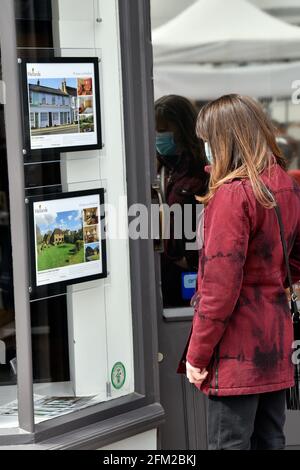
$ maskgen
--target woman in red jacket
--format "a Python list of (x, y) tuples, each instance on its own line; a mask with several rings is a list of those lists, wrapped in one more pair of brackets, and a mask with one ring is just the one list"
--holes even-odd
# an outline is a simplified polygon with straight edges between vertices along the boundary
[(197, 135), (206, 142), (207, 155), (211, 162), (211, 174), (209, 190), (206, 196), (199, 199), (205, 204), (204, 227), (204, 242), (199, 265), (198, 288), (192, 332), (188, 344), (185, 367), (188, 379), (209, 396), (208, 421), (209, 449), (282, 449), (286, 445), (283, 430), (285, 419), (285, 391), (294, 385), (292, 357), (293, 332), (290, 313), (285, 291), (287, 274), (285, 267), (280, 232), (273, 204), (262, 189), (265, 185), (272, 191), (281, 210), (290, 258), (293, 281), (300, 280), (300, 188), (285, 171), (285, 162), (277, 145), (272, 125), (259, 104), (250, 98), (237, 95), (228, 95), (206, 105), (199, 114), (197, 125)]

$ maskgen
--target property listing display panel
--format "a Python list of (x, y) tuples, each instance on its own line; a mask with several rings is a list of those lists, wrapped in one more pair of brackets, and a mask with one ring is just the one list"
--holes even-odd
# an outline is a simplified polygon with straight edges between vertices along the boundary
[(103, 273), (102, 233), (100, 217), (101, 203), (99, 194), (85, 196), (39, 201), (33, 203), (34, 242), (36, 283), (37, 287), (69, 280), (99, 275)]
[(100, 122), (98, 100), (99, 89), (98, 74), (96, 69), (97, 61), (80, 63), (62, 62), (58, 58), (55, 62), (47, 63), (26, 63), (26, 83), (28, 106), (28, 111), (26, 127), (29, 139), (30, 150), (55, 149), (102, 146), (99, 140)]

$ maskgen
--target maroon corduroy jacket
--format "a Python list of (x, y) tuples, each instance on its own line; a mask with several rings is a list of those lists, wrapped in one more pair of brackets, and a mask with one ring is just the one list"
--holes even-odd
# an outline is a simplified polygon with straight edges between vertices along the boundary
[[(233, 180), (222, 186), (205, 209), (204, 224), (204, 245), (200, 258), (197, 296), (192, 330), (184, 353), (178, 368), (178, 373), (185, 373), (185, 360), (194, 366), (207, 369), (209, 373), (207, 378), (199, 388), (206, 394), (224, 396), (252, 394), (277, 391), (294, 385), (293, 366), (291, 359), (293, 337), (291, 317), (285, 291), (286, 283), (286, 274), (279, 228), (274, 209), (266, 209), (258, 203), (248, 180)], [(296, 283), (300, 278), (300, 188), (280, 166), (275, 164), (261, 176), (264, 181), (273, 192), (281, 209), (288, 247), (293, 278)]]

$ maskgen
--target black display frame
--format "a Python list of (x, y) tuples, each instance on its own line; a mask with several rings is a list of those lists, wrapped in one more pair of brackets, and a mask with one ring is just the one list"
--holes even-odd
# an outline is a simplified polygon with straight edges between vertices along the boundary
[[(100, 96), (100, 85), (99, 62), (99, 58), (95, 57), (55, 57), (51, 58), (41, 57), (35, 59), (27, 57), (23, 57), (18, 59), (18, 61), (20, 68), (20, 80), (22, 107), (23, 144), (24, 157), (27, 162), (30, 162), (30, 157), (34, 158), (35, 156), (48, 158), (56, 151), (62, 153), (95, 150), (99, 150), (103, 149), (102, 134), (101, 103)], [(95, 117), (97, 128), (97, 143), (88, 145), (77, 145), (75, 146), (55, 147), (32, 149), (31, 146), (30, 109), (29, 104), (27, 66), (29, 64), (40, 64), (38, 63), (45, 64), (68, 64), (72, 63), (77, 64), (93, 63), (94, 67), (94, 75), (95, 81), (94, 85), (95, 105)]]
[[(27, 196), (25, 200), (27, 211), (27, 223), (30, 273), (29, 271), (30, 286), (29, 287), (31, 300), (37, 300), (53, 296), (64, 294), (67, 286), (106, 278), (108, 277), (107, 264), (107, 244), (105, 228), (105, 188), (96, 188), (98, 189), (82, 190), (67, 192)], [(78, 198), (88, 196), (94, 196), (99, 195), (100, 205), (100, 214), (99, 221), (101, 240), (102, 272), (98, 274), (90, 275), (82, 277), (68, 279), (54, 283), (45, 284), (40, 286), (37, 285), (36, 258), (35, 233), (34, 214), (34, 203), (39, 202), (45, 202), (55, 200)]]

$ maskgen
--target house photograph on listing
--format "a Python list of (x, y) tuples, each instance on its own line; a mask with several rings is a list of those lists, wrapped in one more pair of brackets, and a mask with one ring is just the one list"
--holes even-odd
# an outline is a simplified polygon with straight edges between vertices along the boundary
[(29, 87), (30, 123), (32, 135), (42, 135), (79, 133), (79, 106), (77, 90), (77, 79), (61, 79), (41, 79), (29, 80)]

